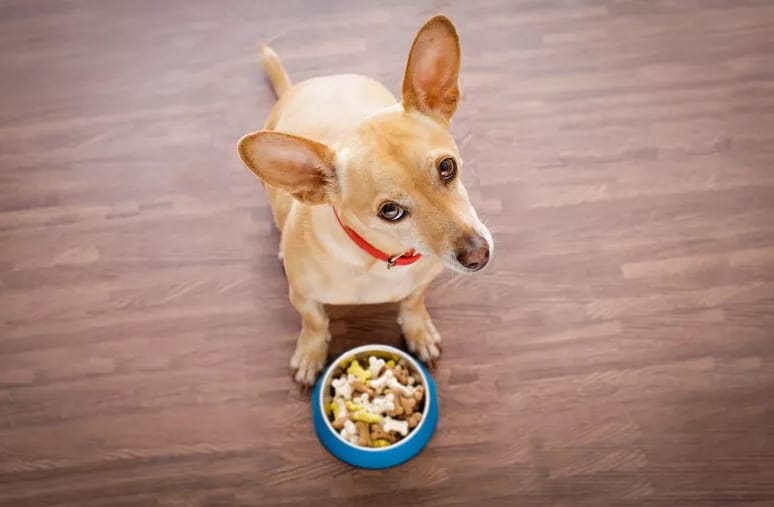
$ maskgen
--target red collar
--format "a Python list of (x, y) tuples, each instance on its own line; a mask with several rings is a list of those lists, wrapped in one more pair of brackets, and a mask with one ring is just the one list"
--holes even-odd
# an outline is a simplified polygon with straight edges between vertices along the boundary
[(395, 255), (391, 256), (375, 247), (366, 240), (351, 228), (343, 224), (335, 207), (332, 206), (334, 214), (339, 224), (352, 241), (363, 250), (375, 258), (386, 262), (388, 269), (396, 265), (409, 265), (419, 260), (422, 256), (421, 254), (412, 249), (400, 255)]

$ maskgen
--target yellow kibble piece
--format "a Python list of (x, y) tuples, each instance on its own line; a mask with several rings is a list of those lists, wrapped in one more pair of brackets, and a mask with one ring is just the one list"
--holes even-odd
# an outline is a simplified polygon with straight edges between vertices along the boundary
[(350, 401), (346, 401), (346, 407), (349, 412), (353, 412), (363, 411), (363, 409), (362, 405), (354, 403), (355, 402)]
[(372, 442), (372, 447), (378, 448), (390, 446), (390, 442), (388, 440), (382, 439), (377, 439)]
[(352, 416), (352, 420), (365, 422), (369, 424), (378, 423), (382, 421), (382, 417), (380, 415), (374, 414), (369, 413), (362, 410), (354, 412)]
[(353, 375), (358, 378), (362, 382), (364, 382), (371, 378), (371, 374), (370, 370), (363, 369), (358, 360), (353, 360), (348, 369), (347, 368), (347, 373)]

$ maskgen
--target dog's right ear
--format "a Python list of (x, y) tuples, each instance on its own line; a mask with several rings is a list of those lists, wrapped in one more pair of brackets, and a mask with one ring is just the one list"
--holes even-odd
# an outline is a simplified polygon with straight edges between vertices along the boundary
[(324, 204), (337, 189), (334, 163), (335, 153), (327, 145), (305, 138), (272, 131), (258, 131), (245, 136), (238, 142), (238, 151), (243, 161), (252, 172), (268, 185), (286, 191), (299, 200), (308, 204)]

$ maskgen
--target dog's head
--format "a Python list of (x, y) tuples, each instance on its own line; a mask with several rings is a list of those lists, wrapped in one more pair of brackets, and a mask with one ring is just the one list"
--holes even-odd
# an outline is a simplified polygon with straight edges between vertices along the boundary
[(413, 248), (422, 253), (438, 255), (446, 266), (459, 271), (477, 271), (488, 263), (492, 247), (492, 235), (478, 218), (461, 181), (462, 161), (449, 130), (449, 123), (459, 101), (460, 44), (454, 25), (446, 17), (438, 16), (428, 21), (417, 34), (409, 55), (402, 88), (402, 104), (377, 112), (364, 120), (348, 140), (336, 146), (328, 146), (312, 140), (272, 131), (263, 131), (247, 135), (239, 142), (239, 151), (245, 163), (267, 184), (287, 191), (306, 204), (331, 204), (337, 207), (345, 222), (374, 244), (388, 252), (400, 253)]

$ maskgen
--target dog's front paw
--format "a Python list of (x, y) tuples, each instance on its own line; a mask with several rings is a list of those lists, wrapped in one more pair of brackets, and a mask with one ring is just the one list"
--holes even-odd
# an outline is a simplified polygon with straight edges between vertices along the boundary
[(441, 338), (431, 319), (418, 314), (406, 312), (398, 316), (398, 322), (401, 327), (409, 350), (413, 353), (422, 361), (427, 363), (431, 363), (440, 356), (441, 349), (440, 346)]
[(294, 373), (294, 380), (300, 384), (309, 386), (313, 385), (319, 373), (324, 366), (327, 358), (328, 348), (327, 340), (316, 340), (302, 344), (298, 344), (290, 362), (291, 369)]

